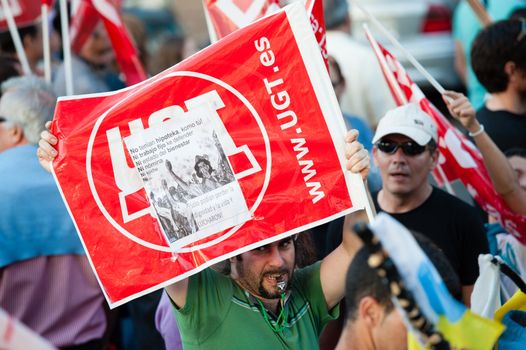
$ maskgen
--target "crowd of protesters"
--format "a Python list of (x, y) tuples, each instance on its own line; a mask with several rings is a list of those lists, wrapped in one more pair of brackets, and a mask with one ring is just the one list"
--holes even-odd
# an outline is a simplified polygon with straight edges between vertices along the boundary
[[(273, 242), (231, 258), (216, 267), (205, 270), (113, 310), (109, 310), (49, 168), (59, 149), (59, 139), (49, 131), (57, 96), (66, 95), (65, 68), (59, 57), (59, 33), (52, 31), (51, 47), (55, 61), (51, 85), (42, 80), (42, 33), (39, 24), (19, 28), (19, 34), (33, 75), (23, 75), (9, 31), (0, 32), (0, 268), (0, 307), (57, 348), (74, 350), (163, 349), (389, 349), (407, 349), (407, 327), (392, 301), (391, 292), (369, 266), (367, 253), (353, 232), (352, 224), (364, 218), (363, 212), (354, 213), (304, 233)], [(324, 0), (330, 75), (348, 130), (345, 140), (346, 169), (368, 180), (375, 209), (390, 215), (415, 233), (418, 243), (437, 268), (452, 296), (469, 307), (474, 284), (479, 276), (478, 255), (488, 253), (501, 256), (520, 278), (526, 279), (526, 248), (490, 215), (481, 216), (479, 209), (444, 191), (431, 180), (431, 173), (440, 161), (438, 132), (433, 120), (414, 103), (396, 107), (371, 50), (351, 38), (349, 9), (347, 0)], [(471, 25), (457, 19), (456, 29), (457, 69), (467, 88), (467, 96), (459, 92), (447, 91), (442, 95), (446, 107), (480, 151), (494, 188), (512, 212), (526, 216), (526, 32), (525, 1), (508, 2), (496, 10), (495, 0), (485, 6), (495, 22), (482, 27), (462, 0), (456, 10), (474, 17)], [(124, 87), (116, 67), (114, 52), (103, 24), (97, 24), (80, 51), (72, 56), (75, 94), (106, 92)], [(148, 54), (145, 26), (137, 17), (129, 16), (125, 19), (138, 47), (141, 60), (152, 76), (184, 59), (193, 51), (191, 38), (178, 35), (165, 37), (156, 53)]]

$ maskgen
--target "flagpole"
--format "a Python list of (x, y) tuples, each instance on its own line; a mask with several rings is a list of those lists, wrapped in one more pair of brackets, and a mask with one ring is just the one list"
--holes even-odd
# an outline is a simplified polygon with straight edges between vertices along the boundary
[(388, 65), (383, 54), (382, 54), (377, 42), (373, 37), (371, 33), (367, 24), (363, 24), (364, 31), (372, 47), (375, 52), (377, 58), (381, 61), (380, 65), (385, 77), (388, 81), (388, 83), (392, 89), (391, 90), (396, 92), (395, 101), (396, 99), (402, 104), (407, 104), (408, 101), (405, 95), (401, 89), (396, 79), (390, 71), (386, 71), (385, 67), (388, 67)]
[(24, 75), (29, 75), (32, 73), (26, 56), (20, 36), (17, 29), (16, 23), (13, 16), (10, 6), (7, 0), (1, 0), (1, 2), (7, 22), (8, 26), (14, 46), (21, 64)]
[(423, 66), (416, 60), (412, 54), (408, 52), (392, 34), (371, 14), (366, 10), (362, 6), (355, 2), (353, 2), (353, 5), (357, 6), (381, 31), (391, 42), (394, 45), (398, 48), (415, 67), (429, 82), (442, 96), (444, 94), (445, 90), (435, 78), (431, 76)]
[(218, 39), (215, 31), (214, 26), (209, 15), (207, 6), (206, 1), (207, 0), (203, 0), (202, 3), (206, 22), (209, 35), (210, 42), (213, 43), (217, 42)]
[[(408, 102), (405, 94), (401, 91), (400, 87), (396, 81), (396, 79), (391, 72), (385, 69), (385, 67), (388, 67), (387, 63), (383, 54), (382, 54), (377, 42), (373, 37), (366, 23), (363, 26), (366, 35), (377, 57), (381, 62), (380, 66), (390, 86), (392, 91), (396, 94), (395, 100), (397, 100), (402, 104), (407, 104)], [(440, 164), (436, 166), (439, 174), (442, 178), (443, 183), (448, 193), (452, 195), (456, 195), (447, 178)]]
[(456, 196), (456, 194), (448, 180), (442, 167), (440, 164), (437, 164), (437, 170), (441, 177), (444, 184), (444, 186), (449, 194)]
[(43, 47), (44, 61), (44, 73), (46, 82), (51, 83), (51, 65), (50, 42), (49, 19), (48, 8), (47, 4), (43, 3), (41, 7), (41, 11), (42, 29)]
[(73, 89), (72, 76), (72, 65), (71, 52), (69, 32), (69, 25), (68, 20), (67, 5), (66, 0), (60, 0), (60, 11), (62, 34), (62, 38), (64, 57), (65, 80), (66, 88), (66, 93), (68, 96), (74, 93)]

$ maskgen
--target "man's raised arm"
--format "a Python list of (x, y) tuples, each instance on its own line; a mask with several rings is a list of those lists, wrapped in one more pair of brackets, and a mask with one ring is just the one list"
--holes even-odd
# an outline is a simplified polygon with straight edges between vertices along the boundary
[[(348, 267), (357, 250), (361, 247), (361, 241), (352, 232), (351, 225), (359, 220), (368, 220), (364, 210), (346, 215), (343, 230), (342, 243), (322, 261), (320, 275), (321, 283), (326, 302), (329, 309), (333, 308), (344, 297), (345, 283), (345, 278)], [(361, 144), (357, 141), (358, 133), (356, 130), (350, 130), (346, 136), (346, 146), (345, 153), (347, 160), (346, 167), (349, 171), (360, 174), (364, 180), (369, 173), (370, 167), (370, 161), (368, 153)]]
[[(51, 170), (51, 164), (58, 154), (56, 148), (58, 141), (57, 137), (50, 132), (51, 122), (46, 122), (46, 130), (41, 133), (41, 138), (39, 141), (39, 147), (37, 151), (37, 154), (39, 161), (43, 168), (50, 172)], [(185, 305), (188, 286), (188, 278), (184, 279), (165, 288), (170, 297), (179, 308), (181, 308)]]

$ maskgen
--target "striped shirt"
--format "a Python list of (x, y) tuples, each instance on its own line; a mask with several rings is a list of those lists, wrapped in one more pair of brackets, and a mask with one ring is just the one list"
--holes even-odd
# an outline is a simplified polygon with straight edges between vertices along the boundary
[(0, 306), (9, 314), (23, 323), (57, 347), (71, 346), (102, 338), (106, 327), (106, 320), (103, 305), (103, 295), (86, 257), (82, 255), (60, 255), (56, 256), (44, 256), (14, 263), (0, 269)]

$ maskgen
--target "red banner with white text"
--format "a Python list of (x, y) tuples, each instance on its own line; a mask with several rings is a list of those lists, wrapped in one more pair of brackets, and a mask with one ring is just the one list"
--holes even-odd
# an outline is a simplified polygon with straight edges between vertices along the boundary
[[(112, 307), (182, 279), (224, 259), (328, 221), (364, 206), (364, 187), (359, 176), (345, 172), (344, 138), (345, 126), (305, 10), (299, 5), (294, 5), (240, 30), (173, 67), (146, 81), (126, 89), (110, 93), (59, 98), (52, 128), (59, 139), (58, 156), (53, 165), (55, 175), (97, 276)], [(162, 125), (165, 131), (173, 122), (188, 120), (194, 111), (204, 109), (210, 112), (214, 138), (218, 136), (250, 214), (248, 221), (194, 241), (174, 251), (166, 242), (150, 201), (161, 206), (163, 201), (146, 192), (138, 172), (123, 141)], [(170, 176), (196, 185), (201, 183), (197, 160), (203, 157), (187, 148), (188, 156), (196, 159), (195, 166)], [(190, 132), (186, 128), (173, 132), (179, 139)], [(176, 196), (179, 186), (175, 185), (167, 191)], [(172, 161), (169, 172), (178, 165)]]
[[(415, 103), (434, 120), (437, 127), (439, 141), (438, 148), (440, 154), (437, 167), (433, 174), (437, 182), (460, 180), (477, 203), (490, 215), (497, 219), (505, 229), (526, 245), (526, 215), (519, 215), (510, 210), (495, 190), (484, 164), (482, 156), (476, 147), (444, 117), (438, 109), (429, 101), (418, 87), (411, 79), (403, 67), (389, 51), (383, 48), (368, 32), (367, 36), (379, 61), (380, 65), (397, 105), (402, 105), (408, 102)], [(441, 174), (437, 169), (442, 169)]]

